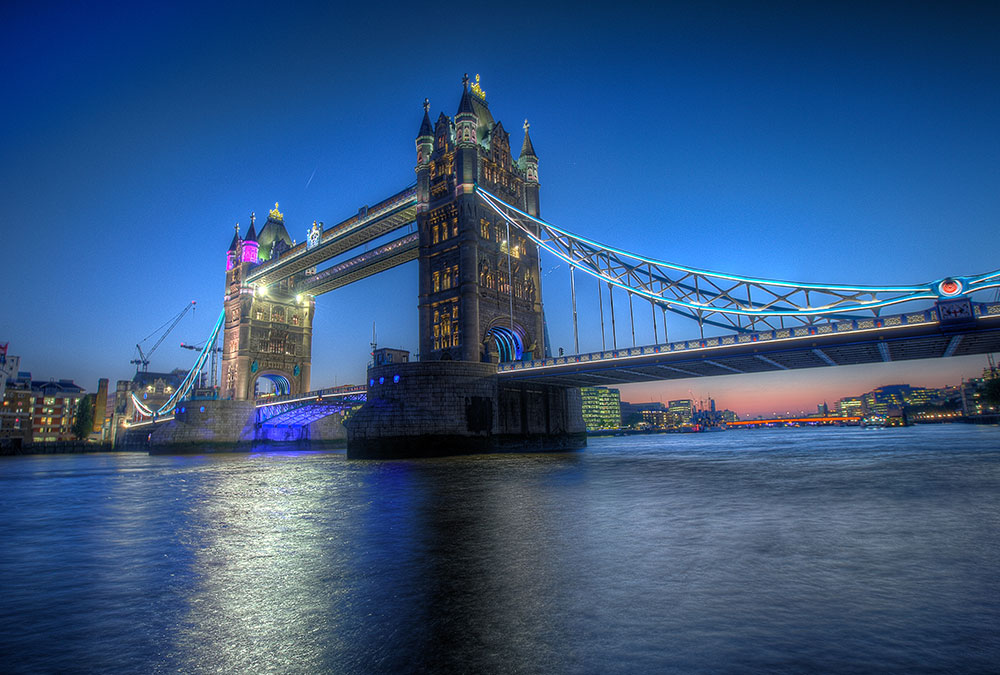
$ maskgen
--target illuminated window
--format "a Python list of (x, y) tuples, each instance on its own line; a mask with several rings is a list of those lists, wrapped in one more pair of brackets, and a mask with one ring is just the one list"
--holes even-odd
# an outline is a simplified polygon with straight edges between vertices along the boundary
[(436, 271), (432, 273), (433, 285), (433, 292), (440, 292), (440, 272)]

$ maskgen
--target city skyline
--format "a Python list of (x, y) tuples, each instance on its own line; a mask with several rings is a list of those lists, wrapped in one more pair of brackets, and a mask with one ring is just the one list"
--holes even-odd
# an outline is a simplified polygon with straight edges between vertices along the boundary
[[(5, 109), (0, 180), (9, 187), (7, 284), (0, 337), (37, 378), (71, 378), (90, 391), (99, 378), (129, 379), (135, 344), (194, 299), (200, 308), (168, 337), (149, 369), (188, 368), (195, 356), (176, 344), (204, 339), (222, 306), (224, 255), (236, 220), (246, 232), (251, 210), (263, 215), (278, 200), (292, 236), (301, 241), (313, 220), (335, 223), (413, 182), (414, 146), (423, 98), (430, 97), (432, 114), (455, 115), (463, 72), (480, 73), (494, 116), (515, 131), (527, 116), (540, 162), (542, 216), (561, 226), (610, 244), (676, 262), (736, 273), (814, 282), (913, 283), (996, 268), (1000, 140), (993, 121), (1000, 110), (1000, 70), (991, 44), (998, 12), (959, 8), (768, 8), (658, 9), (654, 15), (629, 6), (613, 18), (588, 8), (573, 15), (538, 7), (510, 19), (526, 27), (502, 45), (484, 44), (475, 62), (454, 63), (419, 51), (420, 41), (402, 18), (387, 18), (364, 34), (328, 36), (333, 25), (369, 25), (367, 16), (311, 7), (276, 13), (251, 4), (240, 16), (182, 5), (169, 9), (16, 8), (10, 16), (15, 37), (4, 61), (18, 105)], [(416, 351), (416, 265), (412, 263), (317, 299), (313, 386), (362, 382), (373, 322), (381, 344)], [(821, 399), (829, 392), (907, 381), (933, 387), (980, 374), (985, 357), (950, 359), (622, 386), (623, 396), (643, 397), (698, 388), (739, 411), (789, 409), (788, 401)], [(543, 294), (553, 349), (573, 345), (566, 269), (543, 258)], [(595, 285), (580, 283), (581, 350), (600, 349)], [(533, 25), (558, 26), (545, 44), (535, 44)], [(671, 324), (671, 340), (694, 336), (695, 327)], [(639, 320), (637, 344), (652, 343), (652, 329)], [(487, 26), (493, 13), (476, 9), (469, 17)], [(592, 44), (593, 53), (567, 49)]]
[[(622, 401), (637, 405), (660, 402), (665, 404), (672, 400), (690, 399), (695, 405), (706, 404), (712, 399), (719, 408), (731, 409), (743, 418), (772, 414), (779, 415), (815, 412), (817, 407), (827, 403), (831, 411), (835, 410), (838, 402), (842, 399), (860, 397), (877, 389), (901, 385), (930, 389), (944, 389), (950, 387), (958, 387), (965, 381), (973, 378), (965, 378), (960, 381), (948, 382), (938, 385), (929, 385), (922, 382), (880, 381), (874, 385), (839, 394), (833, 397), (812, 401), (791, 399), (797, 392), (788, 392), (789, 399), (784, 399), (788, 405), (768, 409), (764, 407), (739, 409), (726, 400), (714, 394), (711, 387), (707, 384), (700, 388), (690, 387), (685, 391), (675, 388), (670, 390), (670, 395), (663, 398), (652, 397), (648, 400), (631, 400), (622, 392)], [(981, 356), (984, 368), (973, 377), (980, 378), (988, 367), (987, 356)], [(848, 366), (843, 368), (864, 368), (868, 366)], [(870, 378), (858, 378), (855, 382), (865, 381)], [(609, 387), (613, 389), (625, 389), (621, 387)], [(684, 382), (677, 382), (678, 386)]]

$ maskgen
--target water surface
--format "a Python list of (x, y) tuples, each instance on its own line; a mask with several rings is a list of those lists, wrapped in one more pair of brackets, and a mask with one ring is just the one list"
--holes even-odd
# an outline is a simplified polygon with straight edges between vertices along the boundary
[(0, 458), (0, 665), (12, 672), (515, 672), (520, 673), (719, 672), (996, 672), (1000, 661), (1000, 428), (949, 425), (898, 429), (797, 429), (593, 439), (585, 452), (555, 455), (498, 455), (418, 461), (351, 462), (341, 453), (284, 452), (174, 457), (116, 454)]

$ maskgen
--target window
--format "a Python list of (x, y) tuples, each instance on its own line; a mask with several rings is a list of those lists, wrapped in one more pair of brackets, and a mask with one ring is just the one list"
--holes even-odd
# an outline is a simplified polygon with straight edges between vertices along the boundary
[(459, 345), (458, 337), (459, 333), (458, 328), (458, 302), (452, 302), (434, 311), (433, 322), (434, 349), (444, 349)]

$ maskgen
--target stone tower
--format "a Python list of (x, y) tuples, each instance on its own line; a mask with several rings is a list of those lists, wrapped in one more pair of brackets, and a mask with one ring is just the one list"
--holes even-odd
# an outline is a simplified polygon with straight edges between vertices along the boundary
[[(252, 268), (262, 262), (261, 257), (275, 255), (288, 248), (292, 242), (285, 229), (283, 218), (276, 203), (259, 237), (255, 229), (254, 215), (245, 238), (240, 237), (238, 228), (227, 253), (226, 290), (224, 303), (226, 314), (224, 326), (221, 395), (223, 399), (252, 400), (259, 378), (270, 379), (278, 393), (297, 394), (310, 390), (312, 324), (315, 300), (310, 296), (295, 296), (291, 278), (262, 289), (246, 283), (246, 276)], [(260, 251), (261, 243), (267, 243), (267, 252)]]
[(500, 122), (494, 122), (477, 74), (471, 88), (466, 75), (458, 110), (453, 119), (441, 113), (432, 127), (426, 99), (423, 119), (417, 138), (417, 220), (419, 235), (419, 346), (420, 360), (506, 361), (545, 355), (538, 247), (479, 201), (473, 191), (476, 184), (533, 216), (539, 216), (538, 160), (529, 137), (527, 121), (521, 153), (517, 160), (511, 155), (509, 134)]

